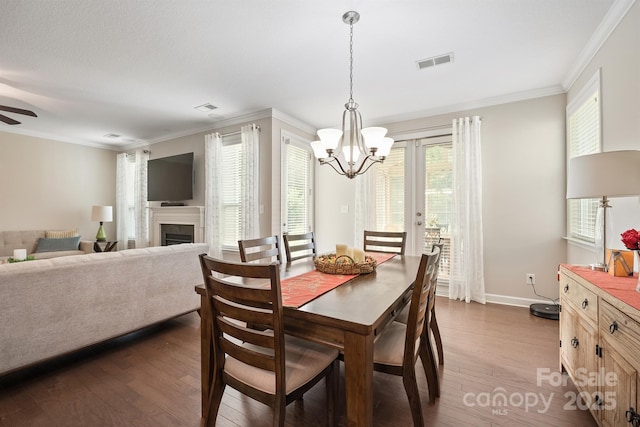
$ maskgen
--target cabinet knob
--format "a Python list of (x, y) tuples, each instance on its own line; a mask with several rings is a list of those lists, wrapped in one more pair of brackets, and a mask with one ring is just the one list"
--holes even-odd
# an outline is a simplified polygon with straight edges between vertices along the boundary
[(587, 298), (586, 297), (582, 303), (582, 308), (585, 309), (587, 308), (589, 303)]
[(577, 337), (574, 337), (571, 341), (571, 346), (574, 348), (578, 348), (579, 344), (579, 339), (578, 341)]
[(617, 321), (613, 321), (609, 328), (610, 333), (613, 334), (614, 334), (614, 332), (618, 330), (618, 325)]
[(566, 284), (564, 287), (564, 293), (568, 293), (569, 289), (569, 284)]

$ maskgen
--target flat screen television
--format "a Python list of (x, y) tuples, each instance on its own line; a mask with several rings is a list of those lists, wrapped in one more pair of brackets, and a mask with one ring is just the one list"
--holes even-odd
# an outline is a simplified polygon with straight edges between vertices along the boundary
[(194, 175), (193, 164), (194, 152), (167, 157), (148, 160), (148, 201), (161, 201), (170, 202), (188, 200), (193, 199), (193, 185)]

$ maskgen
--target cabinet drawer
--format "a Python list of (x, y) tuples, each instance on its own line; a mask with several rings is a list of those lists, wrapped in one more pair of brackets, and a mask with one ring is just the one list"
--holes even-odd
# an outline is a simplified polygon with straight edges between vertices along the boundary
[(564, 275), (561, 275), (560, 290), (560, 294), (564, 302), (568, 302), (572, 304), (576, 310), (578, 314), (585, 316), (588, 319), (595, 323), (598, 319), (597, 298), (596, 294), (575, 281)]
[(640, 355), (637, 354), (640, 347), (640, 324), (621, 312), (610, 304), (601, 299), (600, 306), (599, 326), (600, 336), (607, 336), (607, 342), (625, 357), (631, 360), (640, 358)]

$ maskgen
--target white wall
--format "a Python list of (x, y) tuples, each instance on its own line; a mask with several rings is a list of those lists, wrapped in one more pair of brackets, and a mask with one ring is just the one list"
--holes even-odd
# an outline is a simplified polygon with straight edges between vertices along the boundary
[[(386, 124), (390, 135), (451, 124), (452, 118), (475, 115), (482, 116), (483, 195), (485, 278), (487, 294), (510, 297), (506, 302), (528, 305), (528, 299), (539, 299), (525, 283), (525, 273), (535, 273), (537, 292), (555, 299), (558, 295), (556, 274), (558, 264), (565, 262), (566, 243), (563, 239), (565, 224), (564, 174), (565, 162), (565, 95), (553, 96), (410, 121)], [(330, 251), (337, 242), (353, 244), (355, 185), (354, 181), (338, 175), (328, 166), (317, 168), (317, 191), (316, 228), (320, 251)], [(506, 299), (489, 295), (489, 300), (502, 301)], [(341, 206), (348, 206), (348, 213), (342, 213)]]
[[(115, 182), (116, 152), (46, 139), (4, 132), (0, 132), (0, 230), (63, 229), (78, 228), (83, 240), (94, 240), (99, 225), (90, 220), (92, 205), (115, 205)], [(108, 238), (115, 238), (115, 223), (105, 223), (104, 227)]]
[[(602, 140), (603, 151), (628, 150), (640, 150), (640, 2), (636, 2), (571, 87), (567, 95), (568, 103), (574, 98), (600, 67), (601, 71)], [(608, 230), (607, 247), (623, 248), (620, 238), (620, 233), (629, 228), (640, 229), (640, 197), (610, 199), (614, 219), (613, 230)], [(567, 257), (569, 263), (592, 263), (595, 259), (594, 249), (569, 243)], [(618, 174), (624, 180), (624, 171), (610, 171), (610, 173)]]

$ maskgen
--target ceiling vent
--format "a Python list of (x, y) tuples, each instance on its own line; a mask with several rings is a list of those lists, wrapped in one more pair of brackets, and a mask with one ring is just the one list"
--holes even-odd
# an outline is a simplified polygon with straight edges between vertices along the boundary
[(446, 54), (440, 55), (425, 59), (416, 61), (417, 68), (420, 70), (433, 67), (434, 66), (440, 65), (448, 63), (453, 62), (453, 52), (451, 52)]
[(209, 112), (219, 108), (209, 103), (206, 103), (199, 106), (193, 107), (197, 110), (203, 112)]

